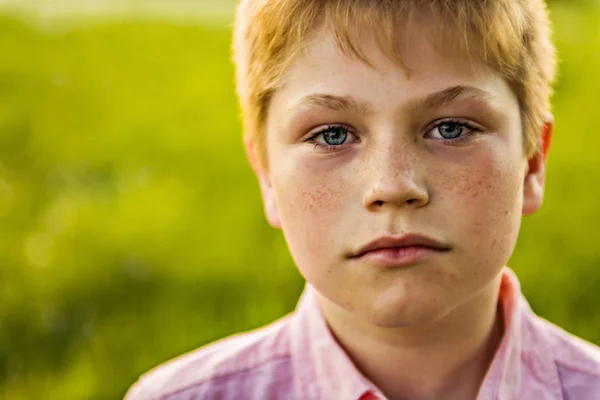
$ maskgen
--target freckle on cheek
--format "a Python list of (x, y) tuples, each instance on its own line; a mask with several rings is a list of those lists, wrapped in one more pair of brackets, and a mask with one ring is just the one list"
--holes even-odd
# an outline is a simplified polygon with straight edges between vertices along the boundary
[(334, 211), (338, 206), (336, 200), (343, 189), (341, 182), (340, 182), (330, 185), (325, 189), (312, 189), (300, 191), (300, 199), (301, 205), (304, 210), (312, 211), (313, 212), (317, 210), (324, 211)]
[(304, 210), (313, 211), (317, 210), (322, 207), (322, 206), (328, 199), (329, 195), (323, 191), (317, 190), (312, 191), (303, 191), (300, 196), (302, 205)]

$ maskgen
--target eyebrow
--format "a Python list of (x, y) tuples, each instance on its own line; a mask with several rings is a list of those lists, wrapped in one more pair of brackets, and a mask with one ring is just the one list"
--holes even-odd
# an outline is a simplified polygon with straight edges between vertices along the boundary
[(303, 97), (292, 109), (301, 109), (314, 107), (321, 108), (326, 108), (336, 111), (338, 111), (366, 115), (371, 114), (373, 110), (370, 104), (365, 102), (359, 102), (349, 96), (340, 96), (328, 94), (317, 93)]
[(421, 99), (415, 100), (411, 107), (415, 110), (423, 109), (430, 110), (439, 108), (451, 102), (460, 96), (467, 96), (472, 99), (477, 99), (490, 100), (492, 96), (488, 92), (471, 86), (460, 85), (456, 85), (431, 94)]
[[(316, 93), (305, 96), (299, 100), (291, 109), (301, 111), (307, 108), (326, 108), (331, 110), (364, 115), (368, 115), (373, 113), (373, 108), (371, 104), (367, 102), (360, 102), (349, 96), (342, 96), (320, 93)], [(451, 102), (460, 96), (467, 96), (474, 99), (481, 99), (488, 100), (492, 98), (491, 94), (485, 91), (471, 86), (461, 85), (456, 85), (428, 95), (423, 98), (414, 100), (410, 102), (409, 107), (415, 111), (422, 110), (433, 110), (441, 107)]]

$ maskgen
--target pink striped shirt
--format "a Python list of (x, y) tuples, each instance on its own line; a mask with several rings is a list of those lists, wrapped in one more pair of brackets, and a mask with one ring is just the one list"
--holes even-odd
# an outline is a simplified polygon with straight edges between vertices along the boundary
[[(142, 377), (128, 392), (126, 400), (158, 399), (165, 400), (262, 400), (279, 399), (316, 400), (350, 400), (385, 399), (384, 395), (360, 373), (332, 336), (320, 311), (313, 288), (307, 284), (295, 312), (261, 329), (229, 337), (191, 352), (156, 368)], [(503, 308), (505, 327), (504, 336), (479, 391), (478, 400), (510, 400), (515, 399), (534, 400), (600, 400), (600, 348), (575, 337), (535, 315), (522, 295), (516, 276), (507, 267), (503, 273), (499, 302)]]

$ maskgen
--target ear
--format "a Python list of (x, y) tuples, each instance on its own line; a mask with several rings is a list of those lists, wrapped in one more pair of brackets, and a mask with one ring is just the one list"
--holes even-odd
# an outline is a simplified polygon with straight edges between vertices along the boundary
[(545, 181), (545, 168), (552, 137), (554, 121), (552, 115), (549, 114), (545, 119), (542, 129), (541, 136), (541, 145), (538, 150), (528, 161), (527, 171), (524, 178), (523, 197), (523, 206), (522, 211), (523, 215), (530, 215), (534, 213), (540, 208), (543, 201)]
[(278, 210), (274, 191), (267, 171), (263, 166), (260, 160), (257, 147), (254, 141), (246, 138), (245, 145), (246, 153), (251, 166), (257, 177), (261, 193), (265, 215), (267, 220), (272, 227), (277, 229), (281, 229), (281, 224)]

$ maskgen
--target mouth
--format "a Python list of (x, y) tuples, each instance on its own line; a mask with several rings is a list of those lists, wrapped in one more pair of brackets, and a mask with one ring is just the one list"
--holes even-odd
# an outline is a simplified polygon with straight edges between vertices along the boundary
[(416, 264), (430, 257), (448, 252), (451, 248), (442, 242), (426, 236), (415, 234), (409, 234), (401, 236), (387, 236), (381, 237), (369, 243), (350, 255), (350, 259), (358, 260), (376, 264), (385, 267), (393, 267), (408, 266)]

